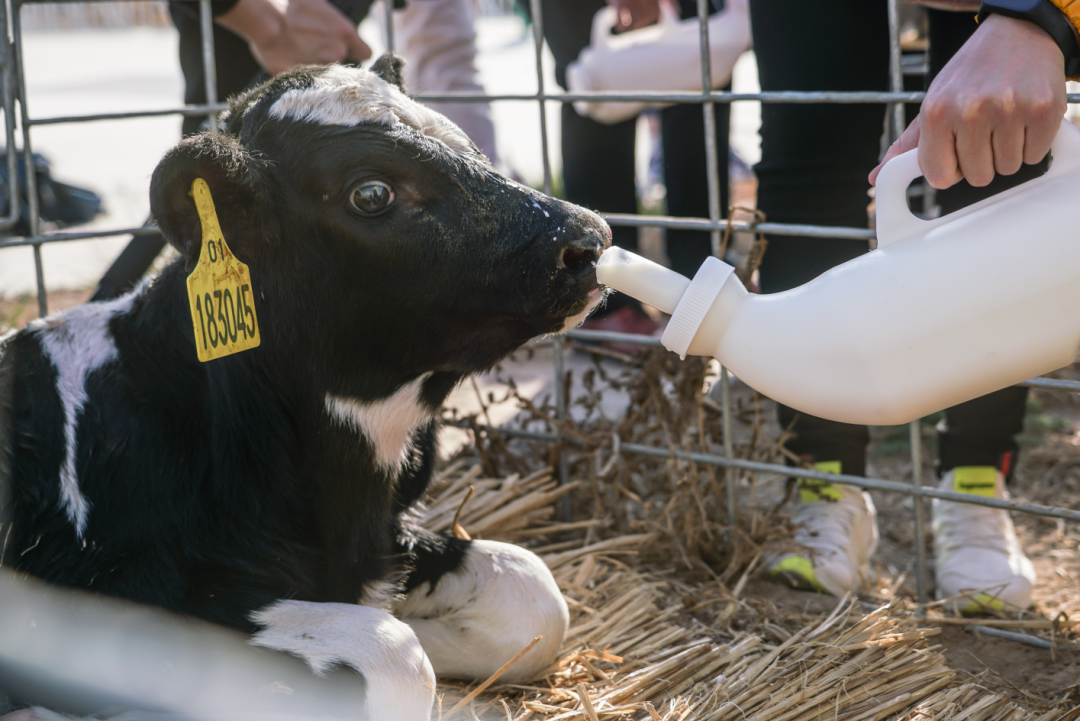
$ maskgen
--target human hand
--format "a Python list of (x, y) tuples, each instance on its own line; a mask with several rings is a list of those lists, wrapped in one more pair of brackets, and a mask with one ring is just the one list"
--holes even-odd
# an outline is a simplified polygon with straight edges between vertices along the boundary
[(616, 29), (621, 32), (640, 28), (656, 23), (660, 15), (660, 0), (607, 0), (608, 4), (616, 10), (617, 20)]
[(1064, 57), (1052, 38), (1034, 23), (991, 14), (932, 82), (918, 116), (888, 150), (881, 163), (870, 173), (869, 182), (874, 184), (883, 165), (893, 157), (917, 147), (920, 170), (933, 188), (944, 189), (964, 178), (975, 187), (988, 185), (996, 173), (1010, 175), (1018, 171), (1022, 163), (1033, 164), (1045, 158), (1066, 109)]
[(216, 19), (219, 24), (235, 32), (248, 41), (253, 54), (258, 62), (268, 73), (276, 74), (300, 64), (328, 64), (348, 60), (360, 61), (371, 57), (371, 50), (360, 38), (353, 23), (327, 0), (241, 0), (231, 10)]

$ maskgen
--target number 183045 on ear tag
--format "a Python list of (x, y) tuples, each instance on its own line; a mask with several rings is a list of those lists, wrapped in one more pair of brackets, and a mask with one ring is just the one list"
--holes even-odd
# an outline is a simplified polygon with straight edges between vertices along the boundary
[(254, 303), (254, 296), (248, 267), (233, 255), (222, 234), (208, 185), (202, 178), (196, 178), (191, 191), (201, 223), (202, 240), (200, 254), (196, 266), (187, 279), (189, 302), (194, 328), (194, 335), (199, 361), (205, 362), (257, 347), (261, 339)]

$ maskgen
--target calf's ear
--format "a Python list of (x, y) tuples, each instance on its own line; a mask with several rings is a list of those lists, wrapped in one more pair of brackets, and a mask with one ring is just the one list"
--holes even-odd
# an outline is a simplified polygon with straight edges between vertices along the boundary
[(197, 262), (202, 244), (201, 224), (192, 194), (192, 184), (197, 177), (207, 182), (215, 206), (221, 229), (230, 248), (241, 257), (257, 253), (256, 244), (264, 241), (259, 222), (269, 204), (269, 191), (262, 165), (234, 137), (217, 133), (207, 132), (185, 139), (165, 155), (152, 175), (150, 191), (151, 212), (164, 236), (187, 260), (189, 269)]
[(405, 65), (405, 60), (400, 56), (391, 52), (384, 54), (377, 59), (369, 70), (386, 82), (397, 87), (402, 93), (406, 93), (405, 84), (403, 78), (403, 73)]

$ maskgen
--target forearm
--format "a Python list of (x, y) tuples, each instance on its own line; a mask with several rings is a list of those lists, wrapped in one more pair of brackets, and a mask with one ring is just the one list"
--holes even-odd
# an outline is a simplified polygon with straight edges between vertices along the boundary
[(284, 25), (283, 9), (271, 0), (239, 0), (231, 9), (215, 18), (216, 22), (256, 46), (260, 47), (270, 45), (281, 35)]

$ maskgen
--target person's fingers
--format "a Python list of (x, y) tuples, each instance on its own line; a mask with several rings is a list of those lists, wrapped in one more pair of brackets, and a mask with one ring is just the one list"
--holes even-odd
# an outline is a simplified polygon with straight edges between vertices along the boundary
[(992, 130), (991, 143), (993, 158), (993, 170), (997, 173), (1003, 175), (1012, 175), (1020, 169), (1023, 159), (1025, 136), (1024, 127), (1013, 123), (997, 127)]
[(946, 108), (925, 103), (917, 119), (920, 124), (920, 133), (918, 147), (918, 155), (919, 165), (924, 177), (931, 186), (937, 189), (947, 188), (959, 181), (962, 177), (957, 158), (956, 141), (952, 125), (949, 120)]
[(354, 30), (346, 35), (347, 51), (346, 58), (356, 61), (361, 61), (369, 59), (372, 55), (372, 50), (359, 36)]
[(655, 23), (659, 17), (659, 0), (609, 0), (609, 4), (616, 10), (617, 24), (619, 30), (623, 31), (641, 28)]
[(1044, 112), (1034, 121), (1029, 121), (1024, 129), (1023, 146), (1023, 163), (1034, 164), (1040, 162), (1050, 150), (1050, 146), (1060, 127), (1064, 110), (1054, 109), (1048, 112)]
[(871, 172), (869, 176), (869, 181), (871, 185), (875, 185), (878, 176), (881, 170), (888, 161), (901, 154), (917, 147), (919, 142), (920, 132), (918, 117), (909, 124), (909, 125), (901, 135), (888, 149), (881, 161)]
[(972, 186), (983, 187), (989, 184), (994, 176), (994, 156), (991, 141), (991, 128), (989, 124), (969, 121), (958, 128), (955, 135), (956, 161), (961, 174)]

